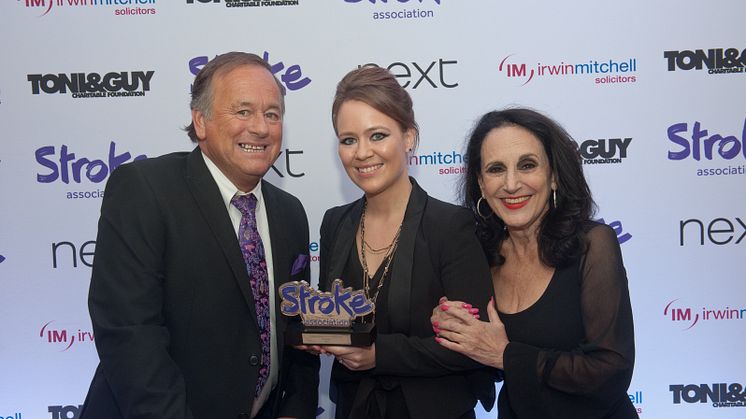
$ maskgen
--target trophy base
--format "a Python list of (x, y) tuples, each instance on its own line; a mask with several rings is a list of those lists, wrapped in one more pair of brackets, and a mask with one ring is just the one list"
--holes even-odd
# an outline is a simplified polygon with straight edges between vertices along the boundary
[(287, 325), (285, 333), (285, 343), (289, 345), (323, 345), (354, 346), (358, 347), (369, 346), (374, 342), (376, 333), (375, 325), (370, 323), (361, 324), (353, 323), (352, 328), (331, 328), (307, 327), (299, 322), (293, 322)]

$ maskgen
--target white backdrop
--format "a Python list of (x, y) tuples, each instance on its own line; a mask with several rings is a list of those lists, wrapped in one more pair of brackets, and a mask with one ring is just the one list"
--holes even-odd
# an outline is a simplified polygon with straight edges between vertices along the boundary
[[(598, 216), (618, 230), (629, 278), (636, 327), (637, 363), (629, 393), (642, 418), (744, 418), (746, 284), (743, 263), (746, 245), (746, 74), (746, 25), (742, 24), (746, 6), (742, 1), (629, 1), (620, 3), (460, 0), (304, 0), (295, 1), (189, 0), (15, 0), (0, 4), (0, 123), (3, 129), (0, 174), (0, 419), (74, 418), (83, 401), (97, 361), (86, 302), (101, 196), (109, 170), (127, 160), (193, 148), (182, 128), (189, 122), (189, 89), (195, 70), (216, 54), (236, 49), (266, 55), (288, 88), (284, 151), (267, 179), (301, 198), (308, 212), (312, 235), (311, 254), (317, 256), (318, 227), (325, 209), (359, 197), (339, 165), (329, 111), (336, 83), (348, 70), (368, 62), (390, 67), (413, 96), (422, 139), (410, 171), (431, 195), (453, 202), (464, 137), (482, 113), (509, 105), (526, 105), (545, 112), (564, 124), (593, 161), (584, 167), (600, 209)], [(321, 417), (330, 417), (330, 407), (323, 385)]]

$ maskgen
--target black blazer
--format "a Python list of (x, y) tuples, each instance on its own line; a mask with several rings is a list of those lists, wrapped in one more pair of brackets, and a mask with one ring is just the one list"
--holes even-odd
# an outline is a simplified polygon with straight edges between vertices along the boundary
[[(491, 373), (485, 368), (469, 358), (444, 348), (434, 340), (430, 316), (440, 297), (446, 295), (449, 299), (473, 302), (486, 317), (486, 306), (493, 293), (489, 268), (483, 251), (475, 235), (475, 225), (473, 217), (467, 209), (443, 202), (428, 196), (411, 178), (413, 186), (403, 221), (398, 246), (392, 264), (392, 277), (388, 279), (387, 313), (392, 330), (388, 333), (379, 333), (376, 339), (376, 366), (372, 372), (374, 377), (384, 377), (388, 381), (394, 381), (401, 387), (411, 418), (456, 418), (474, 408), (478, 398), (489, 409), (495, 403), (495, 389)], [(320, 284), (323, 289), (328, 289), (330, 282), (341, 276), (351, 251), (356, 249), (355, 238), (362, 212), (364, 197), (350, 204), (330, 209), (325, 213), (321, 228)], [(345, 368), (336, 362), (332, 368)]]
[[(89, 297), (89, 306), (100, 363), (96, 371), (80, 419), (124, 418), (183, 419), (250, 418), (261, 350), (253, 298), (245, 265), (234, 230), (218, 188), (198, 148), (190, 153), (176, 153), (123, 165), (113, 172), (106, 187), (101, 213)], [(296, 275), (291, 275), (291, 268), (298, 255), (308, 256), (308, 229), (305, 211), (297, 199), (262, 180), (262, 191), (266, 206), (271, 239), (275, 288), (287, 281), (309, 279), (308, 265)], [(276, 294), (276, 332), (280, 365), (279, 380), (272, 399), (272, 414), (314, 418), (317, 406), (318, 357), (282, 345), (283, 335), (288, 319), (279, 314), (280, 297)]]

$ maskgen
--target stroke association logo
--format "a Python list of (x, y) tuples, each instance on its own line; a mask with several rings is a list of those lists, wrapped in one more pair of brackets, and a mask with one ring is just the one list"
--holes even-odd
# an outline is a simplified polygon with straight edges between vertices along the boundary
[(620, 138), (614, 138), (591, 140), (586, 140), (579, 144), (579, 150), (584, 164), (618, 164), (627, 158), (627, 150), (633, 138), (629, 137)]
[(226, 8), (263, 7), (292, 6), (299, 6), (299, 0), (186, 0), (186, 4), (216, 4), (224, 2)]
[[(272, 73), (278, 78), (287, 90), (296, 91), (307, 87), (312, 81), (312, 79), (304, 75), (300, 64), (293, 64), (286, 66), (283, 61), (279, 61), (273, 64), (270, 60), (270, 52), (264, 51), (262, 57), (270, 65)], [(198, 56), (190, 59), (188, 63), (189, 72), (195, 77), (199, 72), (209, 61), (208, 56)]]
[(515, 80), (523, 86), (534, 80), (579, 77), (591, 80), (597, 85), (633, 83), (637, 82), (637, 59), (633, 57), (620, 60), (606, 58), (602, 59), (590, 59), (585, 62), (570, 63), (562, 59), (559, 63), (538, 62), (534, 65), (530, 65), (526, 61), (518, 60), (515, 53), (503, 57), (498, 66), (498, 72), (505, 75), (509, 79)]
[[(134, 156), (128, 151), (118, 153), (115, 142), (111, 140), (107, 158), (98, 158), (78, 157), (74, 152), (70, 152), (67, 145), (60, 146), (58, 154), (56, 146), (49, 145), (38, 148), (35, 152), (36, 163), (46, 168), (46, 172), (36, 173), (37, 182), (47, 184), (59, 182), (66, 184), (81, 184), (85, 182), (100, 184), (106, 180), (112, 171), (122, 164), (147, 158), (145, 154)], [(69, 199), (88, 198), (103, 198), (103, 190), (97, 189), (93, 191), (67, 191), (65, 196)]]
[(695, 70), (700, 71), (706, 69), (709, 75), (720, 74), (744, 74), (746, 65), (746, 48), (740, 51), (736, 48), (712, 48), (705, 50), (701, 49), (676, 51), (672, 50), (668, 51), (664, 51), (663, 56), (666, 60), (667, 64), (667, 68), (669, 72)]
[[(156, 15), (156, 10), (155, 6), (156, 0), (25, 0), (25, 6), (28, 9), (36, 10), (41, 12), (40, 17), (49, 15), (52, 10), (62, 8), (93, 9), (100, 10), (104, 9), (113, 11), (114, 16), (131, 16)], [(24, 4), (19, 0), (18, 4)]]
[(731, 308), (730, 306), (720, 307), (703, 307), (698, 311), (691, 306), (684, 305), (679, 302), (680, 299), (674, 299), (667, 303), (664, 308), (663, 313), (665, 317), (676, 325), (681, 327), (681, 331), (686, 331), (691, 329), (698, 325), (714, 322), (737, 322), (744, 319), (746, 315), (746, 307), (736, 308)]
[(92, 331), (79, 328), (68, 328), (60, 327), (59, 324), (54, 325), (55, 321), (53, 320), (44, 324), (41, 328), (39, 334), (40, 339), (46, 344), (55, 347), (61, 352), (67, 351), (76, 344), (91, 344), (94, 340), (94, 336)]
[(745, 117), (740, 139), (735, 135), (725, 135), (710, 131), (699, 121), (695, 121), (691, 126), (686, 122), (675, 123), (668, 127), (667, 132), (668, 140), (675, 145), (674, 149), (668, 151), (668, 160), (679, 161), (690, 159), (700, 162), (704, 157), (705, 161), (714, 163), (716, 167), (705, 167), (701, 166), (696, 169), (696, 176), (746, 175), (746, 164), (742, 164), (746, 159), (746, 119)]
[(28, 74), (27, 79), (31, 85), (31, 91), (32, 95), (49, 94), (69, 94), (74, 98), (116, 98), (138, 96), (144, 96), (149, 91), (154, 71), (111, 72), (103, 74), (97, 73), (82, 73)]
[(673, 398), (672, 403), (677, 404), (685, 403), (690, 404), (696, 403), (701, 404), (710, 403), (712, 407), (716, 408), (733, 407), (746, 407), (746, 390), (743, 384), (739, 383), (714, 383), (710, 384), (673, 384), (669, 385), (669, 390), (672, 394)]
[[(434, 8), (441, 5), (441, 0), (344, 0), (345, 3), (352, 4), (366, 4), (370, 7), (379, 7), (371, 13), (372, 20), (405, 20), (428, 19), (436, 17)], [(411, 7), (398, 8), (395, 10), (390, 10), (395, 6), (414, 4), (417, 6), (427, 6), (427, 8)], [(385, 10), (380, 10), (380, 8), (389, 8)]]

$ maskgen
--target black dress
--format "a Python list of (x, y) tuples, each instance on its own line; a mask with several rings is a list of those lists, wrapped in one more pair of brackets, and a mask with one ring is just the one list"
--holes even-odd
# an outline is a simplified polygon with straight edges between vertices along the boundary
[(614, 231), (602, 224), (592, 223), (587, 232), (588, 251), (583, 257), (568, 266), (556, 269), (543, 295), (529, 308), (514, 314), (499, 313), (510, 340), (504, 354), (504, 367), (505, 381), (498, 400), (499, 418), (638, 418), (637, 414), (627, 394), (632, 374), (634, 361), (634, 340), (632, 314), (626, 276), (618, 243)]

